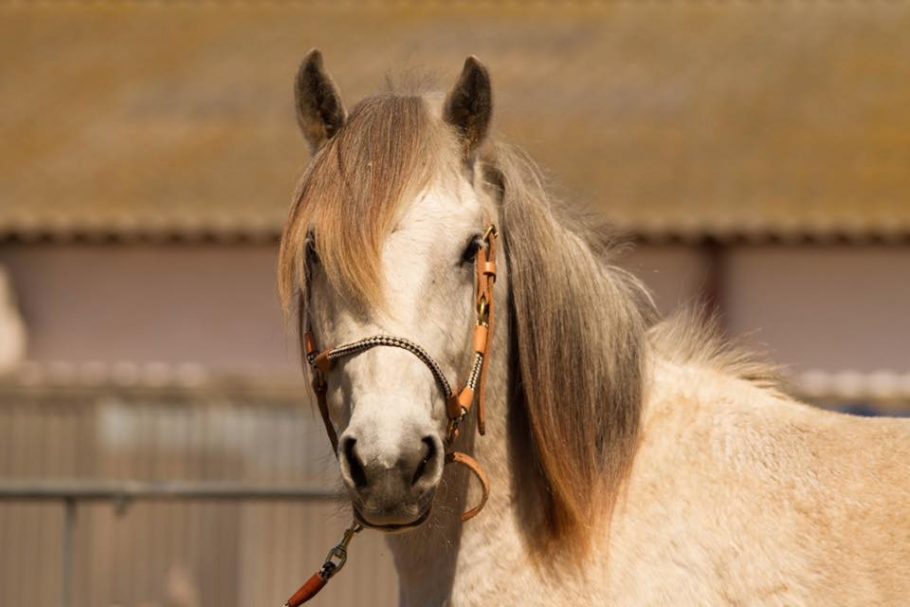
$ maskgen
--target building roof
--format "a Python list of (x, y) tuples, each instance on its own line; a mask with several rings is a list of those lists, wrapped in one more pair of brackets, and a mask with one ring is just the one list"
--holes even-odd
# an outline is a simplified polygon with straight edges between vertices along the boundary
[(0, 237), (275, 238), (284, 220), (295, 180), (308, 155), (294, 122), (290, 81), (306, 50), (319, 46), (348, 103), (382, 87), (388, 73), (419, 77), (430, 69), (446, 87), (454, 79), (466, 54), (476, 54), (492, 69), (496, 98), (496, 130), (503, 138), (526, 147), (570, 194), (592, 202), (620, 227), (647, 237), (907, 238), (910, 227), (910, 5), (899, 3), (536, 3), (532, 6), (375, 1), (353, 9), (351, 4), (233, 3), (12, 3), (0, 9)]

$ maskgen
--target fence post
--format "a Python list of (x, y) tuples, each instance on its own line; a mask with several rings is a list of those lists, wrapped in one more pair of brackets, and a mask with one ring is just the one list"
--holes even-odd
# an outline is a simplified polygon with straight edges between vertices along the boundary
[(67, 497), (64, 501), (64, 520), (62, 566), (62, 590), (61, 603), (62, 607), (73, 607), (73, 599), (75, 532), (77, 520), (77, 500), (73, 497)]

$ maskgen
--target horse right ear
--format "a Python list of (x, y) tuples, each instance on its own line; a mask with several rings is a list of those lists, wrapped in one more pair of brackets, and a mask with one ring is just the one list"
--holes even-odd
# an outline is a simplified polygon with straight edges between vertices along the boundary
[(310, 146), (311, 151), (315, 152), (344, 125), (346, 114), (337, 87), (323, 67), (322, 53), (317, 49), (313, 49), (305, 57), (298, 71), (295, 81), (295, 93), (297, 120), (303, 134)]
[(444, 120), (455, 129), (459, 136), (466, 156), (470, 157), (482, 143), (488, 132), (492, 113), (492, 93), (489, 73), (485, 66), (474, 56), (469, 56), (465, 61), (461, 75), (445, 100), (443, 115)]

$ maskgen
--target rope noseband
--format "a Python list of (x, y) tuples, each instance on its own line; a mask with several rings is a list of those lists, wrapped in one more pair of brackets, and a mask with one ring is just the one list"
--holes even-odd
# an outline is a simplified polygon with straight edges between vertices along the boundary
[[(495, 242), (498, 235), (495, 225), (491, 224), (484, 233), (481, 246), (475, 258), (475, 306), (476, 322), (473, 335), (473, 360), (463, 386), (458, 393), (454, 393), (440, 366), (432, 356), (418, 344), (405, 338), (385, 335), (372, 336), (333, 348), (319, 351), (312, 332), (306, 331), (304, 343), (306, 359), (311, 368), (312, 386), (326, 431), (334, 452), (338, 457), (338, 436), (330, 417), (327, 399), (327, 376), (338, 359), (354, 356), (378, 346), (396, 347), (411, 353), (428, 367), (445, 398), (448, 423), (445, 462), (463, 465), (471, 471), (481, 484), (482, 492), (480, 503), (462, 514), (460, 519), (465, 522), (477, 515), (485, 505), (489, 495), (488, 478), (476, 460), (465, 453), (452, 450), (452, 446), (459, 435), (461, 424), (477, 401), (477, 430), (481, 435), (485, 434), (485, 389), (494, 321), (495, 300), (493, 296), (493, 288), (496, 279)], [(286, 602), (285, 607), (297, 607), (315, 596), (346, 562), (348, 545), (352, 538), (364, 528), (356, 520), (346, 531), (341, 542), (330, 551), (322, 567)]]

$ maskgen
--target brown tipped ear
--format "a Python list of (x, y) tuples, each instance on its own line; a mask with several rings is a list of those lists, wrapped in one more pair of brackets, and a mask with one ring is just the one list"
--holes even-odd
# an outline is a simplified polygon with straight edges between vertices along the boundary
[(344, 125), (346, 114), (337, 88), (323, 66), (322, 53), (317, 49), (313, 49), (305, 57), (298, 71), (295, 81), (295, 94), (298, 125), (314, 153)]
[(474, 56), (469, 56), (465, 61), (461, 76), (447, 96), (443, 110), (443, 117), (446, 122), (454, 127), (461, 137), (466, 155), (471, 155), (483, 141), (487, 133), (492, 113), (492, 94), (491, 83), (488, 71)]

